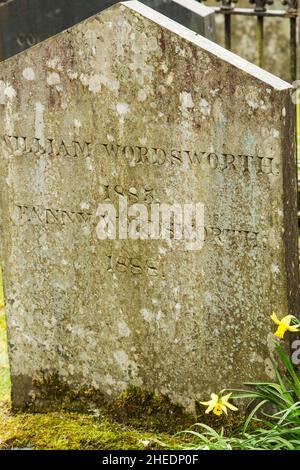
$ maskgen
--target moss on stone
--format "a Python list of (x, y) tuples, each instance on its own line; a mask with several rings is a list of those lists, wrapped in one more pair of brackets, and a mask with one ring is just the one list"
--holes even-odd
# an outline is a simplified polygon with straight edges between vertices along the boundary
[(35, 395), (33, 400), (25, 405), (22, 409), (33, 413), (46, 413), (59, 411), (91, 414), (96, 409), (100, 409), (103, 416), (122, 424), (146, 432), (175, 433), (187, 428), (198, 422), (204, 423), (217, 430), (224, 428), (225, 432), (229, 432), (244, 422), (244, 417), (239, 414), (231, 414), (228, 418), (224, 415), (219, 417), (213, 414), (205, 415), (205, 407), (195, 402), (196, 414), (187, 414), (180, 405), (172, 403), (169, 397), (162, 395), (157, 395), (147, 390), (131, 386), (117, 397), (117, 399), (109, 401), (100, 391), (90, 387), (84, 386), (72, 388), (60, 379), (59, 375), (55, 373), (34, 381)]
[(46, 375), (40, 380), (34, 382), (36, 393), (36, 399), (27, 405), (26, 409), (13, 413), (9, 400), (10, 392), (10, 384), (7, 354), (4, 312), (0, 312), (0, 449), (22, 448), (67, 450), (68, 449), (92, 449), (113, 450), (140, 449), (160, 447), (157, 441), (164, 442), (171, 448), (179, 443), (183, 444), (189, 439), (185, 436), (173, 437), (176, 432), (187, 428), (197, 421), (205, 422), (216, 429), (222, 426), (229, 430), (240, 425), (241, 419), (237, 414), (221, 419), (213, 415), (205, 415), (203, 406), (197, 408), (197, 415), (187, 415), (180, 406), (172, 404), (169, 398), (163, 395), (158, 396), (151, 392), (134, 387), (130, 387), (113, 402), (108, 403), (98, 391), (89, 387), (71, 389), (69, 385), (60, 380), (58, 374)]
[[(41, 449), (55, 449), (59, 450), (76, 449), (90, 450), (97, 449), (145, 449), (145, 441), (153, 441), (157, 435), (139, 431), (130, 426), (125, 426), (108, 418), (100, 412), (92, 414), (73, 413), (64, 411), (44, 413), (12, 413), (7, 404), (2, 403), (0, 410), (0, 449), (11, 449), (12, 447)], [(171, 442), (172, 438), (170, 435), (163, 435), (159, 437), (164, 441)]]
[(232, 414), (228, 417), (225, 415), (218, 417), (213, 414), (205, 415), (205, 408), (195, 402), (196, 414), (187, 414), (182, 407), (173, 403), (166, 395), (155, 395), (154, 393), (135, 387), (129, 387), (126, 391), (121, 394), (114, 403), (111, 412), (116, 418), (125, 422), (131, 422), (139, 429), (151, 430), (159, 432), (178, 432), (190, 427), (199, 422), (206, 424), (218, 430), (224, 428), (225, 432), (229, 432), (241, 425), (245, 419), (241, 414)]
[(85, 386), (73, 387), (61, 380), (58, 374), (54, 373), (33, 381), (34, 393), (33, 399), (27, 403), (22, 407), (22, 411), (39, 412), (55, 411), (60, 410), (87, 413), (98, 407), (108, 416), (113, 416), (115, 420), (131, 425), (133, 424), (140, 429), (149, 429), (162, 432), (171, 429), (176, 431), (192, 424), (195, 422), (196, 416), (185, 413), (182, 407), (172, 403), (168, 397), (163, 395), (156, 395), (149, 391), (136, 387), (130, 387), (119, 396), (116, 400), (110, 401), (100, 392), (92, 387)]
[(72, 387), (61, 379), (58, 373), (46, 374), (41, 378), (33, 380), (34, 394), (34, 399), (26, 404), (24, 404), (24, 410), (29, 409), (33, 411), (55, 410), (60, 409), (82, 412), (87, 412), (92, 406), (103, 404), (105, 400), (102, 394), (97, 390), (92, 387), (84, 386), (76, 387)]
[[(12, 412), (8, 403), (0, 403), (0, 449), (23, 448), (58, 450), (78, 449), (87, 450), (95, 450), (158, 449), (162, 447), (158, 442), (162, 442), (170, 448), (177, 447), (193, 440), (192, 436), (180, 435), (174, 436), (175, 432), (190, 427), (186, 425), (180, 428), (177, 421), (170, 418), (167, 432), (158, 432), (156, 427), (161, 425), (160, 421), (154, 425), (154, 421), (144, 420), (141, 415), (136, 414), (132, 419), (126, 418), (123, 422), (110, 414), (107, 409), (101, 409), (95, 408), (87, 413), (74, 412), (63, 410), (40, 413), (28, 412)], [(236, 415), (231, 415), (223, 424), (228, 431), (239, 424)], [(216, 419), (211, 415), (211, 423), (216, 429)], [(151, 426), (152, 430), (147, 427)]]
[(170, 399), (164, 395), (155, 395), (154, 393), (135, 387), (130, 387), (121, 394), (109, 408), (111, 414), (118, 420), (127, 423), (133, 423), (139, 429), (146, 429), (161, 432), (168, 432), (172, 429), (173, 432), (180, 430), (195, 423), (196, 416), (185, 413), (182, 407), (176, 404), (172, 403)]

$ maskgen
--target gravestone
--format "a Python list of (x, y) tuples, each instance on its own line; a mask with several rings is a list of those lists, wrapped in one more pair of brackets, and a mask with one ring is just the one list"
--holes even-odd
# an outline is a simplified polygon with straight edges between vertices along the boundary
[[(39, 380), (54, 376), (71, 387), (90, 386), (112, 401), (130, 385), (168, 396), (187, 410), (193, 410), (194, 401), (204, 399), (223, 388), (241, 386), (244, 381), (272, 380), (273, 325), (269, 317), (274, 309), (279, 316), (297, 312), (297, 247), (294, 112), (289, 85), (140, 3), (131, 1), (115, 5), (78, 25), (0, 64), (0, 206), (1, 246), (11, 371), (13, 404), (17, 407), (37, 397)], [(159, 233), (154, 210), (175, 207), (168, 227), (159, 216)], [(183, 207), (200, 207), (198, 219), (196, 208), (191, 218), (183, 210), (184, 223), (176, 216)], [(188, 227), (181, 239), (177, 228)]]
[(196, 0), (142, 0), (143, 3), (152, 8), (203, 36), (215, 42), (215, 15), (213, 9), (205, 5), (200, 3)]
[[(52, 36), (109, 7), (117, 2), (117, 0), (10, 0), (0, 8), (0, 60), (3, 60), (32, 46), (47, 38)], [(214, 41), (215, 35), (214, 11), (210, 8), (200, 4), (195, 0), (141, 0), (146, 4), (185, 26)]]

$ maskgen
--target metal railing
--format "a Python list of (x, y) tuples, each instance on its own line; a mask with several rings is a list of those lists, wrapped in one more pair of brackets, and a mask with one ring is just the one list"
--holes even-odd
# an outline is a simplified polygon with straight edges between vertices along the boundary
[[(221, 3), (220, 7), (209, 5), (210, 7), (214, 9), (216, 14), (224, 14), (224, 33), (225, 47), (229, 50), (231, 50), (231, 44), (232, 30), (231, 23), (232, 15), (239, 15), (256, 17), (256, 41), (258, 64), (260, 67), (264, 67), (264, 21), (266, 17), (279, 17), (288, 20), (290, 24), (290, 74), (291, 82), (295, 81), (297, 77), (297, 27), (298, 5), (298, 0), (282, 0), (281, 4), (287, 7), (283, 10), (271, 9), (267, 8), (274, 4), (274, 0), (249, 0), (249, 4), (253, 4), (253, 8), (241, 8), (235, 7), (239, 0), (215, 0)], [(201, 3), (207, 0), (197, 0)]]

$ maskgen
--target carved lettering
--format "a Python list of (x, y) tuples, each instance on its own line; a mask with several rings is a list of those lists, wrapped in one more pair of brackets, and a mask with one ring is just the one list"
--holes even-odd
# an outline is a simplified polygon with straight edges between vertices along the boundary
[(90, 147), (91, 143), (86, 141), (73, 141), (68, 143), (63, 140), (57, 141), (51, 138), (47, 138), (42, 141), (41, 139), (37, 138), (30, 139), (23, 136), (14, 136), (6, 135), (1, 138), (2, 142), (14, 153), (25, 155), (30, 154), (39, 155), (43, 154), (51, 156), (87, 158), (91, 156), (91, 149)]
[(23, 205), (16, 205), (17, 213), (17, 220), (21, 225), (29, 223), (35, 224), (52, 225), (58, 225), (77, 224), (81, 224), (89, 222), (93, 214), (85, 211), (73, 211), (40, 207)]
[(223, 172), (227, 174), (238, 172), (242, 174), (270, 175), (278, 175), (278, 171), (275, 167), (275, 163), (273, 158), (241, 154), (235, 155), (231, 153), (223, 153), (189, 150), (185, 149), (183, 150), (171, 148), (170, 150), (152, 147), (144, 147), (128, 145), (101, 143), (102, 148), (105, 148), (106, 154), (109, 158), (119, 159), (123, 158), (132, 166), (141, 164), (162, 166), (168, 164), (180, 166), (186, 164), (196, 168), (213, 170)]
[(101, 197), (102, 201), (109, 200), (113, 202), (118, 202), (117, 197), (119, 196), (128, 197), (129, 202), (136, 203), (150, 204), (154, 202), (155, 198), (154, 189), (149, 186), (139, 188), (131, 187), (126, 187), (126, 188), (121, 185), (117, 184), (113, 185), (109, 185), (101, 184), (100, 189)]
[(109, 255), (107, 258), (107, 271), (111, 273), (118, 273), (120, 274), (129, 273), (133, 275), (147, 275), (152, 277), (156, 277), (161, 274), (159, 266), (159, 262), (153, 259), (149, 258), (144, 259), (140, 257), (117, 256)]
[[(86, 224), (97, 223), (97, 218), (93, 219), (93, 215), (91, 212), (82, 210), (74, 211), (62, 209), (44, 208), (40, 206), (16, 205), (16, 215), (15, 222), (21, 225), (27, 224), (40, 225), (57, 225), (62, 226)], [(209, 244), (213, 244), (217, 246), (224, 247), (224, 249), (233, 248), (239, 246), (244, 246), (250, 249), (255, 248), (263, 249), (264, 245), (261, 241), (260, 233), (256, 230), (236, 229), (209, 225), (205, 225), (204, 230), (204, 245)], [(170, 239), (176, 239), (176, 220), (172, 218), (168, 230)], [(116, 269), (121, 271), (125, 269), (124, 260), (120, 259), (116, 264)], [(149, 265), (149, 269), (155, 276), (155, 266)], [(138, 265), (134, 268), (138, 271)], [(119, 187), (119, 194), (122, 189)], [(151, 192), (147, 195), (151, 197)], [(149, 223), (153, 223), (150, 218)], [(118, 214), (116, 218), (118, 221)]]
[(59, 157), (84, 158), (90, 157), (94, 154), (100, 157), (101, 153), (107, 157), (116, 160), (121, 159), (125, 159), (130, 166), (143, 165), (163, 166), (167, 164), (180, 166), (187, 165), (196, 168), (220, 172), (229, 175), (237, 172), (243, 175), (247, 175), (277, 176), (279, 172), (274, 158), (265, 156), (227, 153), (209, 152), (203, 150), (187, 149), (165, 149), (157, 147), (150, 147), (135, 145), (122, 145), (117, 143), (89, 142), (86, 140), (80, 140), (69, 142), (63, 139), (57, 140), (50, 138), (46, 138), (42, 141), (37, 138), (30, 139), (25, 136), (5, 135), (1, 137), (1, 141), (15, 155), (21, 155), (33, 154), (38, 155), (42, 154)]

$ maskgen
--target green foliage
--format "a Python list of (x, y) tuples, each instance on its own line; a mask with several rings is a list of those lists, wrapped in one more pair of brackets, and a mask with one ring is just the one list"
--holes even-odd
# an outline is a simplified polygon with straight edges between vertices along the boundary
[[(9, 401), (10, 393), (10, 381), (8, 360), (7, 353), (6, 327), (5, 321), (4, 310), (0, 306), (0, 401)], [(1, 287), (0, 290), (1, 292)]]
[(282, 427), (274, 427), (270, 429), (259, 428), (250, 432), (241, 432), (226, 437), (222, 431), (218, 433), (210, 427), (203, 424), (197, 424), (191, 429), (183, 432), (189, 437), (189, 441), (185, 443), (182, 442), (182, 432), (176, 436), (177, 439), (175, 443), (170, 444), (163, 442), (158, 438), (156, 440), (161, 446), (167, 449), (178, 450), (265, 450), (300, 450), (300, 444), (299, 437), (292, 438), (290, 432)]
[[(177, 442), (171, 449), (224, 450), (300, 450), (300, 379), (289, 357), (279, 344), (276, 349), (282, 368), (274, 364), (277, 379), (277, 383), (260, 382), (256, 383), (245, 383), (250, 388), (243, 390), (231, 390), (233, 399), (249, 399), (248, 408), (249, 414), (242, 429), (225, 436), (223, 430), (219, 432), (204, 424), (198, 424), (183, 433), (190, 438), (189, 443), (183, 445), (181, 441), (183, 432), (176, 435)], [(171, 447), (157, 439), (159, 443), (167, 448)], [(280, 372), (283, 367), (284, 372)]]

